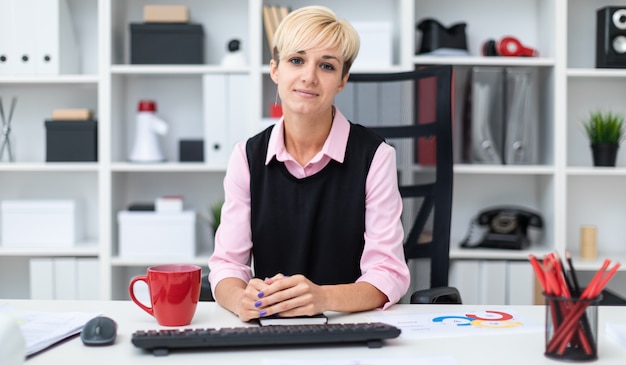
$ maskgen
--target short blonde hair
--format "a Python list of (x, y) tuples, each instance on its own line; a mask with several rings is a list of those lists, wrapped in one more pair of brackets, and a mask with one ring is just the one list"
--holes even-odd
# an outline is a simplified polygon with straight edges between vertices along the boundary
[(342, 55), (344, 64), (342, 72), (342, 77), (348, 73), (359, 51), (360, 41), (358, 34), (351, 24), (345, 20), (339, 20), (331, 10), (322, 6), (306, 6), (290, 12), (279, 25), (274, 35), (273, 58), (277, 65), (280, 59), (280, 55), (284, 53), (289, 54), (316, 47), (329, 48), (339, 47)]

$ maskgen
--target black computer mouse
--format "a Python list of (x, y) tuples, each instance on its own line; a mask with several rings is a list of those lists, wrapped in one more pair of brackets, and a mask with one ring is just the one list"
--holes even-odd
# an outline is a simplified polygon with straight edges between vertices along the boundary
[(99, 316), (88, 321), (83, 328), (80, 336), (83, 343), (88, 346), (99, 346), (112, 345), (116, 339), (117, 323), (111, 318), (103, 316)]

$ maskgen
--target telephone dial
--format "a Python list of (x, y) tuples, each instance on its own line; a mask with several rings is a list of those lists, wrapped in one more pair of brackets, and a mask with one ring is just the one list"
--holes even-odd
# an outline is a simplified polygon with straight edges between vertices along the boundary
[(531, 244), (539, 242), (543, 228), (543, 218), (537, 213), (524, 208), (511, 206), (502, 206), (489, 208), (482, 211), (472, 220), (467, 236), (461, 243), (461, 247), (470, 248), (482, 248), (523, 249), (528, 248)]

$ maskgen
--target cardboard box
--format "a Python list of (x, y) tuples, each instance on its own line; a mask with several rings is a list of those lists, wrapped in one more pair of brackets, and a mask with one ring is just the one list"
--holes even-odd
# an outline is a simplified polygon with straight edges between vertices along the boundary
[(156, 23), (131, 23), (130, 28), (131, 40), (130, 38), (131, 55), (130, 60), (131, 64), (204, 64), (204, 33), (202, 25), (198, 24)]
[(77, 201), (69, 200), (5, 200), (0, 203), (1, 226), (0, 226), (2, 246), (12, 248), (69, 248), (74, 246), (76, 242), (82, 239), (82, 225), (79, 220), (82, 215), (78, 210), (79, 209)]
[(143, 18), (144, 22), (171, 23), (185, 23), (189, 22), (189, 14), (188, 7), (184, 5), (144, 5), (144, 16)]
[(126, 258), (195, 258), (196, 250), (196, 214), (192, 211), (186, 211), (176, 214), (159, 214), (155, 212), (137, 211), (118, 211), (119, 256)]
[(98, 160), (97, 152), (98, 144), (97, 121), (67, 121), (49, 120), (45, 122), (46, 134), (46, 162), (94, 162)]

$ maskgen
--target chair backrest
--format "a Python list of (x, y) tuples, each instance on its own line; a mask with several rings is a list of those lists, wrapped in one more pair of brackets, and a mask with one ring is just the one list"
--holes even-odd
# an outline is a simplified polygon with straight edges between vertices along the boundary
[[(343, 97), (335, 101), (349, 120), (368, 126), (395, 147), (398, 153), (399, 187), (403, 200), (403, 218), (405, 229), (409, 227), (404, 244), (406, 259), (430, 258), (430, 286), (435, 287), (448, 286), (450, 232), (453, 180), (452, 101), (453, 66), (443, 65), (420, 68), (413, 71), (394, 73), (359, 73), (351, 74)], [(378, 100), (366, 101), (366, 94), (376, 95)], [(390, 83), (396, 84), (396, 90), (389, 89)], [(428, 228), (433, 231), (427, 235)]]

